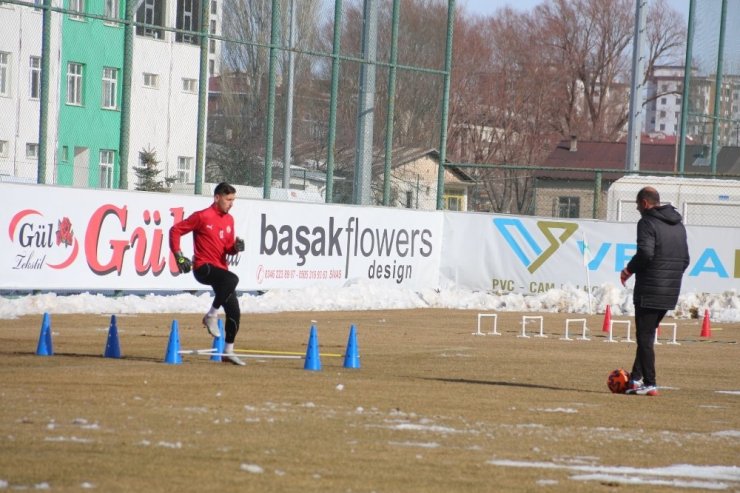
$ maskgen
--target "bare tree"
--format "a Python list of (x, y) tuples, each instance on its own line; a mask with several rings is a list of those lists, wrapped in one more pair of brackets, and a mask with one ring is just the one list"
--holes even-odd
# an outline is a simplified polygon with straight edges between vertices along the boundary
[[(647, 18), (647, 29), (648, 53), (645, 77), (645, 82), (652, 75), (657, 65), (683, 65), (684, 61), (681, 57), (685, 50), (686, 37), (683, 25), (685, 21), (680, 13), (670, 8), (665, 0), (656, 0), (651, 3)], [(660, 88), (646, 103), (663, 96), (669, 93), (661, 92)]]
[(535, 9), (533, 13), (545, 36), (540, 45), (545, 55), (558, 65), (556, 81), (564, 84), (563, 105), (559, 117), (561, 135), (578, 135), (591, 140), (611, 139), (621, 131), (626, 121), (627, 108), (622, 111), (618, 106), (624, 106), (626, 84), (628, 80), (629, 60), (626, 52), (632, 38), (634, 17), (629, 0), (549, 0)]
[[(574, 134), (586, 139), (612, 140), (620, 137), (628, 116), (628, 90), (630, 51), (634, 22), (634, 6), (630, 0), (547, 0), (530, 13), (520, 13), (507, 8), (499, 11), (491, 18), (472, 18), (462, 15), (455, 29), (455, 62), (451, 98), (450, 157), (475, 163), (541, 164), (557, 141)], [(531, 178), (526, 171), (481, 168), (471, 172), (478, 180), (489, 209), (500, 212), (528, 212), (531, 196)], [(683, 40), (679, 14), (669, 8), (660, 0), (650, 8), (648, 26), (649, 70), (661, 61), (677, 55)]]
[[(225, 0), (223, 7), (223, 36), (231, 40), (224, 43), (222, 54), (222, 73), (217, 81), (211, 81), (211, 94), (217, 101), (209, 116), (208, 173), (212, 179), (227, 177), (235, 182), (260, 186), (262, 182), (264, 167), (266, 120), (272, 10), (272, 0)], [(316, 45), (317, 15), (320, 5), (320, 0), (302, 0), (296, 3), (297, 29), (295, 35), (297, 48)], [(277, 79), (281, 82), (287, 73), (289, 20), (287, 15), (281, 15), (281, 36), (282, 40)], [(295, 73), (296, 87), (309, 84), (312, 70), (310, 57), (297, 56)], [(275, 135), (273, 151), (279, 151), (283, 126), (285, 114), (284, 94), (280, 92), (276, 102), (277, 114), (274, 129)], [(301, 109), (311, 98), (296, 98), (296, 113), (301, 121)], [(282, 14), (287, 13), (289, 0), (281, 0), (278, 5)]]

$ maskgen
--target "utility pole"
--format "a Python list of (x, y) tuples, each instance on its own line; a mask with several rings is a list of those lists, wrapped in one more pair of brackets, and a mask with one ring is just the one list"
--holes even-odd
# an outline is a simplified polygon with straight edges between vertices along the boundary
[(626, 159), (625, 167), (627, 171), (638, 171), (640, 167), (640, 148), (641, 136), (644, 118), (644, 88), (643, 83), (645, 67), (644, 62), (643, 47), (645, 43), (647, 0), (636, 0), (636, 7), (631, 80), (631, 89), (629, 109), (629, 116)]

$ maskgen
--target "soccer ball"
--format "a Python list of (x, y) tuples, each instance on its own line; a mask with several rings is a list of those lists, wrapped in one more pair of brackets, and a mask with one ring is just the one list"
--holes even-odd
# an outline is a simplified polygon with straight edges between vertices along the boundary
[(625, 393), (627, 389), (630, 378), (630, 374), (623, 369), (619, 368), (609, 373), (607, 381), (607, 385), (609, 389), (612, 393)]

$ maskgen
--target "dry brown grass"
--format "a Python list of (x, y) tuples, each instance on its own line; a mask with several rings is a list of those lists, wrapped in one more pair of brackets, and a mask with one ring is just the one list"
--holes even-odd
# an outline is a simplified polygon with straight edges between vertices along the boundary
[[(103, 358), (109, 316), (52, 316), (55, 356), (35, 356), (41, 316), (0, 321), (0, 478), (11, 488), (47, 485), (53, 491), (78, 491), (88, 486), (98, 491), (325, 491), (336, 492), (565, 491), (655, 491), (656, 485), (620, 485), (612, 480), (583, 481), (572, 478), (580, 472), (570, 468), (512, 467), (491, 464), (492, 459), (569, 465), (663, 467), (678, 464), (740, 466), (738, 396), (717, 391), (740, 391), (739, 324), (714, 324), (710, 341), (699, 341), (700, 320), (679, 320), (679, 346), (662, 345), (657, 349), (658, 383), (667, 387), (658, 398), (611, 395), (605, 385), (606, 374), (615, 367), (631, 367), (635, 344), (604, 342), (600, 316), (589, 317), (592, 341), (560, 341), (566, 314), (543, 314), (549, 339), (519, 339), (521, 313), (499, 313), (500, 336), (474, 337), (476, 311), (424, 310), (263, 314), (246, 316), (238, 346), (267, 350), (304, 351), (312, 319), (317, 324), (321, 352), (343, 353), (351, 323), (357, 326), (362, 369), (343, 369), (341, 358), (323, 357), (321, 372), (305, 371), (301, 360), (250, 360), (244, 369), (185, 355), (183, 365), (163, 364), (172, 319), (179, 320), (181, 349), (208, 348), (211, 343), (196, 315), (119, 316), (118, 323), (123, 359)], [(738, 490), (740, 483), (729, 481), (730, 489)]]

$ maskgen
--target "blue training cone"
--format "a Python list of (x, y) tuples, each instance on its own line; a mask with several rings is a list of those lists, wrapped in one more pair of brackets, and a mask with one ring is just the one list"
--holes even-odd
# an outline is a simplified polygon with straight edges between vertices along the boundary
[(319, 354), (317, 330), (315, 325), (311, 325), (310, 334), (305, 358), (304, 369), (314, 371), (320, 371), (321, 367), (320, 354)]
[(50, 316), (47, 311), (43, 316), (41, 329), (36, 351), (36, 355), (45, 356), (49, 356), (53, 355), (53, 347), (52, 340)]
[(347, 346), (345, 353), (344, 364), (343, 363), (344, 368), (360, 368), (360, 360), (357, 342), (356, 333), (356, 328), (354, 324), (352, 324), (350, 330)]
[(104, 357), (109, 358), (121, 358), (121, 353), (118, 335), (118, 331), (117, 327), (116, 316), (112, 314), (104, 355)]
[(213, 343), (212, 348), (216, 354), (212, 355), (210, 358), (211, 361), (221, 362), (222, 360), (221, 354), (224, 352), (225, 344), (224, 329), (222, 320), (219, 317), (218, 322), (218, 326), (220, 334), (219, 337), (213, 338)]
[(177, 320), (173, 320), (166, 353), (165, 360), (164, 362), (168, 364), (182, 364), (182, 358), (180, 353), (179, 328)]

